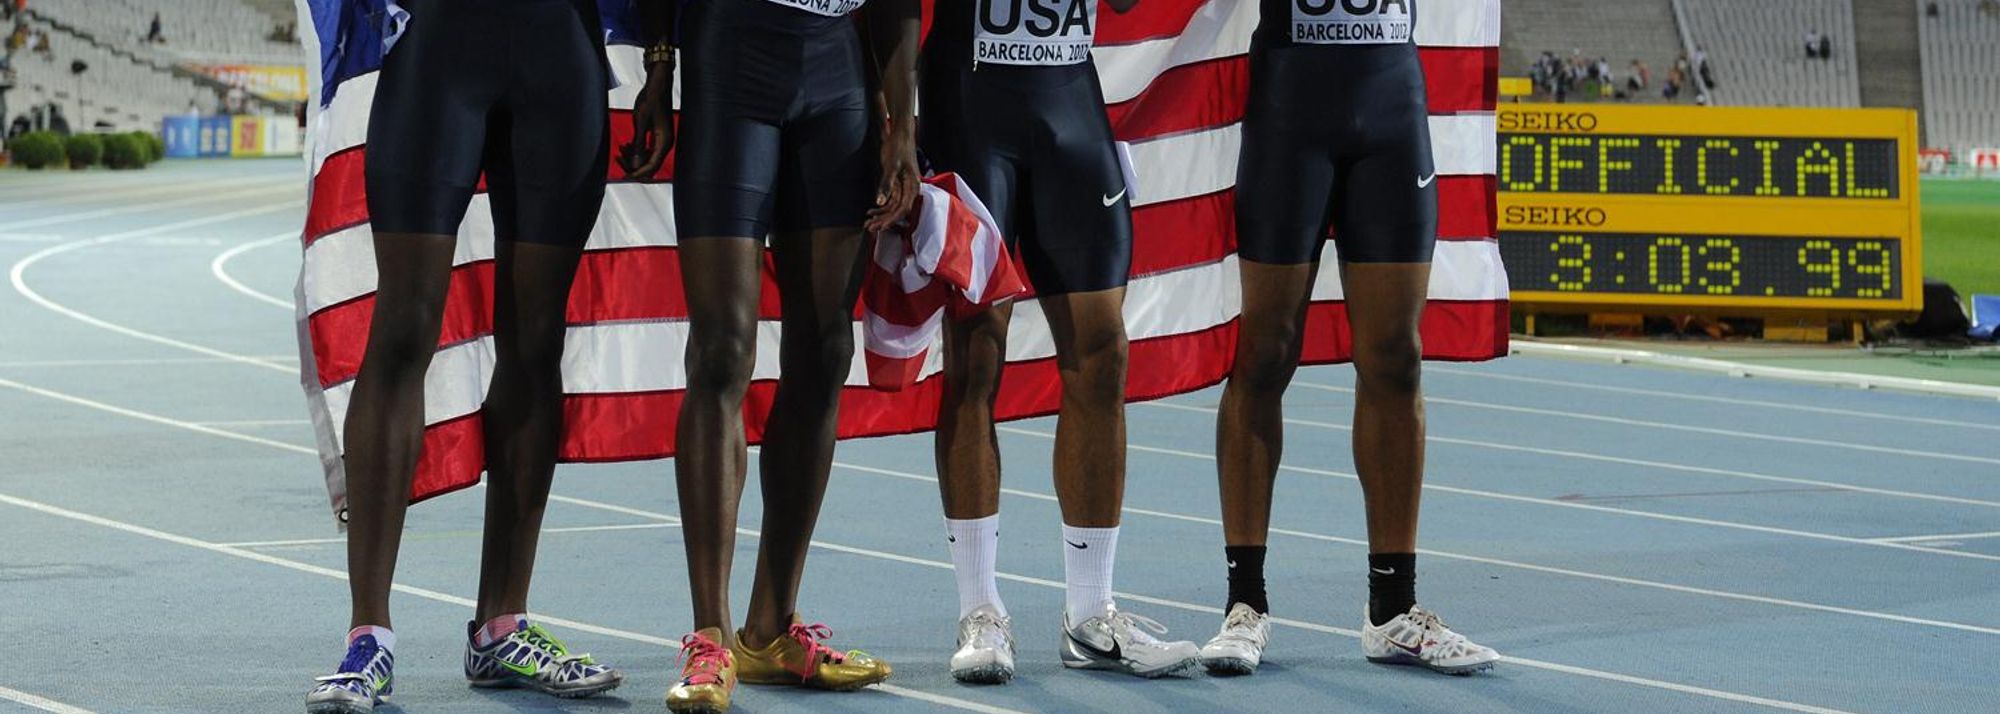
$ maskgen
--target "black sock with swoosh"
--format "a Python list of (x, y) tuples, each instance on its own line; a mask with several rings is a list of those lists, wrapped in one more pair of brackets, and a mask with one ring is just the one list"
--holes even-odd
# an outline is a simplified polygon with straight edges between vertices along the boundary
[(1372, 624), (1379, 626), (1406, 612), (1416, 604), (1415, 593), (1415, 553), (1371, 553), (1368, 557), (1370, 571), (1369, 576), (1369, 611)]
[(1225, 606), (1225, 610), (1237, 603), (1247, 604), (1261, 614), (1269, 613), (1265, 588), (1264, 567), (1267, 546), (1225, 546), (1228, 569), (1228, 602)]

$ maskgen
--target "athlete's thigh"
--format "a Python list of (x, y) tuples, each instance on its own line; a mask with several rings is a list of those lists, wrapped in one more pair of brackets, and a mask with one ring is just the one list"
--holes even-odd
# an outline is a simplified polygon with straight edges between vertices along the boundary
[(1435, 245), (1438, 219), (1436, 171), (1433, 164), (1427, 122), (1420, 116), (1403, 129), (1371, 142), (1366, 151), (1339, 166), (1333, 222), (1337, 254), (1342, 263), (1429, 263)]
[(413, 20), (403, 38), (384, 60), (370, 112), (365, 163), (366, 192), (371, 222), (376, 231), (395, 233), (455, 234), (476, 186), (482, 163), (488, 113), (502, 98), (506, 68), (478, 39), (452, 32), (449, 23), (462, 18), (447, 12)]
[(520, 65), (506, 104), (512, 131), (504, 140), (511, 159), (503, 174), (489, 168), (489, 186), (499, 177), (511, 183), (512, 200), (503, 206), (495, 193), (496, 229), (502, 212), (510, 213), (511, 229), (500, 234), (505, 239), (581, 247), (595, 224), (605, 189), (609, 150), (606, 81), (595, 41), (584, 34), (575, 10), (567, 3), (543, 3), (521, 9), (524, 19), (550, 28), (532, 43), (537, 53), (534, 61)]
[(1266, 67), (1280, 60), (1254, 55), (1250, 96), (1241, 130), (1241, 143), (1235, 189), (1238, 253), (1242, 258), (1268, 264), (1291, 265), (1317, 262), (1328, 226), (1335, 175), (1332, 146), (1333, 130), (1320, 124), (1330, 120), (1323, 116), (1315, 123), (1297, 115), (1311, 109), (1291, 106), (1287, 99), (1294, 93), (1292, 73), (1285, 66)]
[(680, 237), (745, 237), (762, 241), (771, 230), (782, 150), (781, 129), (775, 124), (752, 117), (731, 104), (711, 96), (711, 89), (698, 82), (683, 82), (683, 108), (676, 141), (674, 192), (676, 235)]
[[(1047, 137), (1029, 161), (1032, 217), (1032, 245), (1024, 238), (1023, 257), (1038, 294), (1092, 293), (1123, 287), (1128, 279), (1132, 257), (1131, 191), (1128, 186), (1096, 91), (1077, 91), (1047, 98), (1041, 109)], [(1094, 88), (1094, 84), (1078, 83), (1077, 88)]]
[(778, 172), (775, 231), (792, 232), (824, 228), (857, 227), (863, 224), (875, 198), (880, 162), (876, 132), (871, 125), (873, 115), (858, 87), (852, 98), (787, 122), (783, 134), (783, 154)]

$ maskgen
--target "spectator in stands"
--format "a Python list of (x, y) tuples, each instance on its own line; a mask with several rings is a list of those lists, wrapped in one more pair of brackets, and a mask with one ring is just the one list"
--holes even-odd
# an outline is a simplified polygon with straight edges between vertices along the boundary
[(162, 30), (161, 16), (156, 12), (152, 17), (145, 40), (150, 43), (159, 44), (165, 42)]
[(7, 116), (6, 94), (16, 86), (15, 72), (4, 59), (0, 59), (0, 119)]
[(1806, 57), (1810, 59), (1815, 59), (1820, 57), (1819, 50), (1819, 45), (1821, 38), (1820, 33), (1816, 30), (1809, 30), (1805, 33), (1804, 42)]
[(1686, 74), (1682, 68), (1684, 62), (1678, 62), (1670, 71), (1662, 89), (1662, 97), (1670, 102), (1677, 99), (1686, 80)]
[(67, 118), (63, 115), (60, 105), (51, 102), (48, 106), (47, 123), (47, 130), (62, 136), (70, 136), (71, 130)]
[(1821, 35), (1818, 39), (1818, 57), (1822, 60), (1827, 60), (1831, 59), (1832, 46), (1829, 35)]
[(53, 53), (48, 33), (44, 30), (38, 30), (33, 33), (35, 38), (34, 42), (33, 51), (43, 56), (44, 61), (53, 60)]
[(2000, 16), (2000, 0), (1980, 0), (1979, 9), (1981, 12), (1990, 16)]
[(247, 113), (247, 94), (241, 82), (233, 82), (224, 97), (224, 107), (226, 113), (235, 114)]
[(1628, 76), (1626, 82), (1627, 91), (1635, 95), (1645, 90), (1650, 84), (1650, 70), (1642, 60), (1636, 58), (1631, 61), (1628, 70)]
[(1692, 60), (1695, 71), (1695, 75), (1699, 80), (1700, 94), (1706, 94), (1708, 90), (1714, 89), (1716, 85), (1706, 53), (1705, 46), (1697, 45)]

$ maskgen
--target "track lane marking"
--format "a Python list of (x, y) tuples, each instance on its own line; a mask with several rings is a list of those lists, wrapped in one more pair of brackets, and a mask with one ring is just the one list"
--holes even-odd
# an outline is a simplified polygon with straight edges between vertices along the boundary
[(250, 287), (233, 277), (227, 270), (228, 262), (246, 252), (288, 240), (298, 240), (300, 236), (297, 231), (289, 231), (266, 238), (242, 243), (221, 252), (210, 263), (211, 274), (226, 286), (239, 293), (257, 300), (262, 303), (272, 305), (289, 311), (295, 308), (292, 301), (267, 294)]

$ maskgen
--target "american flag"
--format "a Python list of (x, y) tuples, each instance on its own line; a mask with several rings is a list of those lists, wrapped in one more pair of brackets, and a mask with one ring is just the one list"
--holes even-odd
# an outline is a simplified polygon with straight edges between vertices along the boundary
[[(1232, 190), (1247, 83), (1247, 51), (1258, 14), (1257, 0), (1147, 0), (1127, 14), (1102, 13), (1095, 56), (1116, 137), (1131, 144), (1136, 247), (1125, 313), (1132, 342), (1128, 398), (1140, 401), (1194, 390), (1220, 383), (1229, 369), (1240, 302), (1234, 245)], [(653, 459), (673, 456), (677, 412), (685, 385), (686, 300), (678, 284), (670, 169), (651, 182), (629, 179), (614, 160), (607, 194), (570, 298), (564, 372), (565, 462)], [(375, 271), (363, 184), (366, 127), (380, 56), (376, 22), (385, 0), (298, 0), (308, 50), (319, 59), (309, 69), (314, 96), (306, 152), (312, 179), (296, 305), (305, 386), (333, 508), (345, 510), (341, 428), (371, 318)], [(1500, 0), (1424, 0), (1415, 30), (1429, 85), (1430, 122), (1440, 191), (1440, 238), (1422, 331), (1426, 357), (1444, 360), (1489, 360), (1507, 352), (1508, 290), (1495, 239), (1495, 128)], [(483, 468), (480, 406), (491, 371), (492, 222), (484, 194), (477, 196), (462, 226), (442, 336), (426, 384), (426, 436), (411, 498), (420, 499), (475, 485)], [(856, 359), (840, 406), (842, 438), (907, 433), (932, 429), (941, 392), (940, 350), (931, 349), (915, 386), (895, 393), (870, 389), (863, 359)], [(1009, 373), (995, 408), (1007, 419), (1053, 414), (1060, 396), (1052, 342), (1043, 313), (1029, 300), (1016, 308), (1008, 348)], [(606, 28), (610, 66), (621, 82), (609, 95), (615, 147), (631, 137), (631, 108), (644, 75), (631, 0), (598, 0)], [(1351, 352), (1338, 271), (1328, 255), (1309, 312), (1304, 358), (1309, 363), (1343, 362)], [(749, 437), (759, 439), (778, 375), (777, 296), (766, 275), (757, 361), (744, 415)]]

